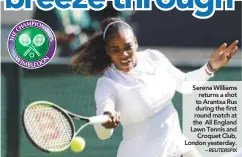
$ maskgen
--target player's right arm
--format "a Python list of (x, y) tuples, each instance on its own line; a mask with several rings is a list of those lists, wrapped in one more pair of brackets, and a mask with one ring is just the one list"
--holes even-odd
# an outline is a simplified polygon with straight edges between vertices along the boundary
[(103, 140), (107, 139), (111, 137), (113, 133), (113, 129), (117, 127), (119, 123), (120, 119), (120, 118), (119, 114), (115, 111), (115, 90), (110, 82), (109, 82), (104, 78), (100, 78), (97, 83), (95, 91), (96, 112), (96, 115), (106, 115), (110, 116), (110, 121), (107, 122), (103, 124), (98, 124), (94, 125), (95, 130), (98, 137), (98, 138)]

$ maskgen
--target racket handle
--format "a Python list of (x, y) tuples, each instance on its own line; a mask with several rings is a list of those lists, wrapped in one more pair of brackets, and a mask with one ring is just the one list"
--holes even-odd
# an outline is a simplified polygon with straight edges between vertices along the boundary
[(89, 120), (90, 124), (100, 124), (108, 122), (110, 119), (111, 118), (107, 115), (102, 115), (98, 116), (90, 117)]

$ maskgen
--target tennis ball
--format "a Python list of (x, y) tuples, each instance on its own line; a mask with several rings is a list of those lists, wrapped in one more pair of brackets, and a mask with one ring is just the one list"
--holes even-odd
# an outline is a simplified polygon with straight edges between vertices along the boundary
[(74, 139), (73, 137), (70, 147), (72, 151), (78, 153), (78, 152), (82, 152), (84, 150), (85, 146), (85, 140), (81, 137), (75, 137)]

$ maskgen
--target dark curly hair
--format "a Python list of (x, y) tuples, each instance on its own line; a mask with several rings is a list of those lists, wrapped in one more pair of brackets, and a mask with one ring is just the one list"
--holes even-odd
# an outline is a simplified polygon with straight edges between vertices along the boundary
[[(107, 68), (111, 63), (111, 59), (110, 58), (107, 54), (105, 49), (105, 45), (107, 41), (111, 39), (114, 35), (121, 31), (125, 29), (129, 29), (133, 32), (132, 28), (127, 24), (118, 18), (108, 18), (101, 22), (101, 28), (102, 32), (96, 34), (88, 41), (76, 50), (74, 54), (75, 54), (72, 58), (72, 65), (76, 72), (78, 73), (82, 73), (86, 75), (89, 75), (102, 74)], [(105, 30), (105, 36), (104, 38), (103, 34)], [(119, 21), (120, 22), (115, 22), (115, 21)], [(108, 25), (108, 29), (106, 29), (107, 27)], [(108, 24), (113, 23), (110, 25)]]

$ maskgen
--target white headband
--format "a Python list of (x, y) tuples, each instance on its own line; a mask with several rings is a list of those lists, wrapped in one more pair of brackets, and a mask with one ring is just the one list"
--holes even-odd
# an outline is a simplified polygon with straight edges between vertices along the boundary
[(131, 28), (130, 25), (125, 22), (121, 21), (113, 21), (115, 22), (110, 22), (112, 23), (108, 24), (104, 31), (103, 36), (103, 40), (105, 40), (106, 33), (109, 27), (114, 24), (120, 22), (118, 23), (122, 23)]

